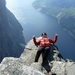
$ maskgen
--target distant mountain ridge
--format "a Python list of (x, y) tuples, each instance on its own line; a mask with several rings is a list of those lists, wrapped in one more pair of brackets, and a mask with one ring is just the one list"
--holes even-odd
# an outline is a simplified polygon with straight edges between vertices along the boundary
[(24, 46), (25, 44), (25, 42), (22, 31), (23, 31), (23, 29), (21, 25), (12, 13), (6, 8), (6, 4), (5, 0), (0, 0), (0, 61), (5, 57), (11, 56), (15, 57), (19, 57), (22, 52), (23, 52), (24, 48), (23, 44)]
[(67, 31), (68, 31), (68, 32), (75, 40), (75, 3), (74, 5), (75, 1), (73, 0), (61, 0), (63, 1), (59, 0), (39, 0), (41, 1), (37, 0), (34, 2), (32, 3), (34, 4), (32, 4), (34, 8), (36, 8), (38, 11), (43, 12), (49, 15), (51, 15), (57, 18), (58, 20), (58, 22), (63, 29)]

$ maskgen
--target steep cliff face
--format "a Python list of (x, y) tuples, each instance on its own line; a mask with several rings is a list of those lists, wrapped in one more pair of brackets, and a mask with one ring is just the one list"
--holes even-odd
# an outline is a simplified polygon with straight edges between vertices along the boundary
[(57, 18), (58, 20), (58, 22), (63, 29), (67, 31), (68, 31), (68, 32), (75, 40), (75, 3), (74, 5), (75, 1), (73, 0), (62, 0), (64, 1), (58, 0), (39, 0), (41, 1), (37, 0), (33, 3), (34, 9), (35, 7), (38, 11), (43, 12), (49, 15), (51, 15)]
[(0, 0), (0, 61), (5, 57), (9, 56), (18, 57), (19, 57), (22, 52), (23, 52), (24, 48), (23, 44), (24, 46), (25, 44), (25, 42), (22, 31), (23, 30), (20, 24), (13, 14), (6, 8), (6, 4), (5, 0)]

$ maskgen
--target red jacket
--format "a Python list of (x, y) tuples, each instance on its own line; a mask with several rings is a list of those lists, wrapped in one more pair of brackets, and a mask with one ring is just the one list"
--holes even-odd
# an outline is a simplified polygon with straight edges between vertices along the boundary
[(33, 39), (35, 45), (41, 44), (39, 46), (39, 47), (42, 46), (47, 46), (51, 48), (50, 45), (50, 43), (55, 43), (57, 40), (57, 36), (56, 34), (54, 40), (50, 40), (52, 39), (45, 37), (47, 38), (43, 38), (38, 41), (37, 42), (35, 36)]

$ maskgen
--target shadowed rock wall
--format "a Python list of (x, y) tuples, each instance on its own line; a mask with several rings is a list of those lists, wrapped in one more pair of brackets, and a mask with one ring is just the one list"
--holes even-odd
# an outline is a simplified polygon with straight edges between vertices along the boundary
[(0, 0), (0, 63), (1, 61), (4, 57), (12, 56), (10, 57), (19, 57), (23, 51), (24, 49), (25, 42), (22, 31), (23, 31), (23, 29), (21, 25), (12, 13), (6, 8), (6, 4), (5, 0)]

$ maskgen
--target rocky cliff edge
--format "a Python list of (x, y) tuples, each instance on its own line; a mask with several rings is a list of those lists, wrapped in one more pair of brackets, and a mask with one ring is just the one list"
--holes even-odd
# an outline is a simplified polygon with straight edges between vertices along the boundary
[[(44, 65), (45, 66), (41, 66), (42, 58), (43, 56), (41, 55), (38, 62), (36, 64), (34, 61), (35, 56), (38, 49), (38, 46), (35, 46), (33, 42), (33, 40), (30, 40), (27, 44), (24, 51), (21, 55), (20, 58), (9, 57), (5, 57), (2, 61), (0, 65), (0, 75), (47, 75), (47, 72), (50, 68), (51, 70), (51, 75), (75, 75), (75, 70), (74, 72), (75, 68), (75, 62), (68, 60), (67, 63), (57, 49), (59, 48), (55, 45), (53, 44), (51, 44), (51, 49), (49, 53), (48, 57)], [(40, 38), (37, 38), (38, 41), (41, 37), (38, 37)]]

